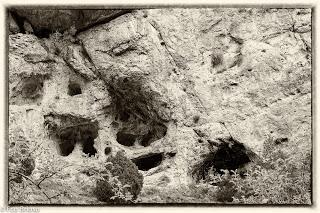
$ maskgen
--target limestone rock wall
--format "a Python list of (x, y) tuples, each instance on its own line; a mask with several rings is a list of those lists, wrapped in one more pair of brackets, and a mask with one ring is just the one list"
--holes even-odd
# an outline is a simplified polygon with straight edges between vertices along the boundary
[[(36, 10), (16, 8), (9, 13), (9, 135), (20, 135), (28, 140), (30, 144), (41, 142), (58, 161), (86, 166), (82, 155), (84, 144), (92, 142), (98, 157), (89, 159), (93, 165), (106, 158), (105, 149), (111, 147), (111, 155), (122, 150), (130, 159), (139, 164), (144, 177), (144, 187), (155, 186), (164, 188), (185, 185), (193, 181), (192, 170), (212, 148), (210, 142), (231, 135), (256, 154), (260, 154), (264, 142), (268, 137), (283, 138), (292, 146), (311, 152), (311, 9), (206, 8), (198, 9), (167, 8), (163, 9), (119, 10), (100, 10), (94, 13), (87, 10)], [(87, 177), (78, 170), (70, 167), (60, 184), (73, 181), (74, 176)], [(75, 134), (79, 133), (83, 144), (63, 145), (72, 139), (62, 136)], [(65, 203), (88, 203), (95, 201), (84, 196), (75, 200), (71, 198)], [(43, 163), (45, 156), (41, 155), (36, 158), (34, 176), (40, 175), (37, 169)], [(61, 149), (72, 150), (68, 155), (61, 155)], [(32, 30), (25, 30), (26, 23), (30, 23)]]

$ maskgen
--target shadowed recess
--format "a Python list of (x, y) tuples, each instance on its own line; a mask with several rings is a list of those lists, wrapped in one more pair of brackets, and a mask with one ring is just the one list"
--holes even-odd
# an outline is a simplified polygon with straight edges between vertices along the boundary
[(145, 147), (149, 146), (152, 142), (156, 141), (162, 138), (166, 135), (167, 131), (167, 127), (164, 125), (160, 123), (156, 124), (151, 124), (152, 126), (151, 130), (146, 134), (144, 135), (143, 136), (141, 141), (140, 144)]
[(67, 156), (72, 153), (76, 145), (76, 144), (80, 144), (81, 149), (83, 153), (89, 156), (94, 156), (97, 152), (96, 148), (94, 147), (95, 139), (98, 135), (99, 126), (97, 121), (92, 121), (89, 119), (78, 117), (73, 116), (68, 114), (66, 115), (50, 113), (50, 114), (44, 116), (45, 122), (44, 121), (45, 128), (49, 131), (49, 135), (52, 139), (56, 141), (58, 145), (58, 153), (63, 156)]
[(82, 94), (81, 86), (77, 83), (71, 82), (70, 84), (69, 82), (68, 89), (68, 95), (73, 96), (77, 95)]
[(117, 139), (116, 139), (119, 144), (126, 146), (133, 146), (138, 136), (133, 134), (125, 133), (121, 131), (117, 133)]
[(153, 153), (146, 155), (145, 155), (131, 160), (135, 163), (139, 170), (146, 171), (147, 171), (151, 169), (160, 165), (163, 159), (163, 153)]
[[(147, 125), (139, 123), (132, 123), (134, 124), (133, 126), (130, 122), (131, 128), (129, 126), (119, 131), (116, 136), (116, 139), (119, 144), (130, 147), (130, 146), (134, 146), (136, 142), (142, 146), (146, 147), (150, 145), (153, 142), (158, 140), (162, 138), (166, 135), (167, 131), (167, 127), (165, 125), (161, 124), (149, 124)], [(142, 127), (149, 130), (147, 133), (143, 134), (140, 131)], [(140, 129), (137, 127), (139, 125)], [(122, 125), (126, 125), (126, 122), (125, 124)]]
[(72, 128), (68, 128), (68, 129), (62, 131), (59, 138), (60, 138), (59, 145), (59, 151), (62, 156), (67, 156), (73, 152), (76, 143), (80, 143), (82, 147), (82, 152), (90, 157), (90, 156), (94, 156), (97, 152), (97, 151), (94, 146), (94, 140), (97, 136), (96, 134), (97, 130), (95, 126), (93, 125), (83, 125), (85, 126), (80, 126)]
[(235, 170), (250, 162), (251, 162), (249, 155), (251, 155), (249, 150), (247, 150), (245, 146), (241, 143), (231, 137), (230, 138), (222, 139), (218, 138), (219, 143), (217, 143), (217, 151), (211, 152), (204, 156), (204, 160), (195, 166), (194, 170), (192, 171), (192, 175), (198, 180), (202, 179), (206, 179), (207, 174), (212, 167), (216, 172), (221, 174), (224, 173), (220, 170)]
[(9, 101), (13, 104), (22, 105), (26, 104), (39, 103), (41, 100), (43, 96), (43, 91), (44, 77), (40, 75), (36, 75), (28, 77), (22, 78), (21, 82), (16, 86), (12, 88), (12, 96)]

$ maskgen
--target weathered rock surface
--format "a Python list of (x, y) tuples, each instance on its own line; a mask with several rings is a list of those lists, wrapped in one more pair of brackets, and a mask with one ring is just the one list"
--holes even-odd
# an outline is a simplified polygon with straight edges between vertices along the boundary
[[(192, 172), (195, 166), (204, 160), (203, 156), (217, 149), (216, 145), (231, 136), (259, 156), (265, 140), (270, 137), (283, 141), (311, 153), (311, 9), (259, 9), (247, 8), (189, 9), (162, 9), (138, 10), (127, 13), (117, 10), (100, 10), (94, 13), (88, 10), (30, 10), (16, 9), (17, 13), (27, 19), (35, 30), (65, 31), (75, 26), (79, 33), (68, 41), (50, 38), (39, 38), (30, 34), (20, 34), (9, 35), (9, 88), (10, 116), (21, 116), (20, 120), (15, 120), (25, 131), (18, 133), (30, 141), (40, 140), (51, 149), (53, 155), (64, 162), (85, 162), (81, 152), (85, 142), (72, 148), (71, 152), (62, 156), (55, 143), (59, 143), (64, 131), (76, 142), (76, 133), (91, 132), (91, 139), (80, 136), (80, 141), (89, 141), (98, 154), (96, 158), (90, 158), (91, 163), (97, 166), (102, 159), (121, 150), (136, 163), (144, 176), (144, 187), (176, 187), (193, 182)], [(59, 130), (54, 132), (54, 137), (46, 134), (45, 125), (53, 122)], [(66, 203), (85, 203), (86, 196), (77, 199), (67, 198)], [(69, 168), (70, 174), (82, 175), (81, 170)], [(9, 134), (17, 134), (10, 126)], [(63, 180), (72, 182), (72, 175)], [(88, 203), (96, 202), (91, 198)]]
[(31, 25), (34, 28), (35, 34), (41, 37), (45, 37), (54, 32), (64, 32), (72, 27), (76, 30), (83, 30), (101, 22), (105, 22), (125, 13), (130, 10), (105, 9), (105, 10), (92, 10), (88, 9), (84, 10), (78, 9), (48, 9), (39, 7), (38, 9), (25, 7), (23, 8), (12, 8), (11, 10), (15, 12), (19, 17), (21, 19), (27, 20)]

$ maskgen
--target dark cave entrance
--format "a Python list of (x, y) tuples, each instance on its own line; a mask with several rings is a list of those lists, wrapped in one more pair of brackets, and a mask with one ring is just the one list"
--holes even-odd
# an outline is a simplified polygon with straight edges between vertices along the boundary
[(120, 123), (120, 128), (116, 127), (117, 132), (116, 137), (117, 142), (123, 146), (132, 147), (142, 146), (146, 147), (165, 136), (167, 132), (167, 127), (165, 124), (163, 119), (159, 119), (157, 112), (153, 105), (153, 94), (144, 83), (143, 79), (137, 79), (132, 76), (125, 76), (113, 80), (108, 89), (110, 95), (112, 99), (112, 104), (114, 108), (115, 118), (115, 122)]
[(238, 169), (240, 167), (245, 164), (250, 162), (250, 159), (247, 154), (247, 151), (243, 144), (239, 143), (228, 144), (226, 143), (222, 143), (215, 154), (213, 160), (213, 165), (219, 173), (221, 169), (234, 170)]
[(152, 127), (146, 135), (143, 135), (142, 139), (140, 143), (142, 146), (146, 147), (150, 145), (151, 143), (164, 137), (166, 137), (165, 136), (167, 132), (167, 128), (164, 124), (158, 123), (156, 124), (151, 124)]
[(97, 152), (97, 151), (94, 146), (94, 138), (92, 134), (90, 133), (92, 132), (86, 132), (88, 133), (84, 134), (82, 142), (82, 148), (83, 148), (82, 150), (84, 154), (88, 154), (89, 157), (94, 156)]
[(73, 151), (76, 144), (80, 143), (82, 147), (82, 152), (90, 157), (95, 155), (97, 152), (96, 148), (94, 146), (94, 140), (97, 136), (97, 129), (98, 128), (93, 125), (83, 125), (85, 126), (80, 126), (63, 130), (59, 138), (59, 152), (62, 156), (66, 156), (70, 155)]
[(195, 166), (194, 170), (192, 172), (193, 176), (198, 180), (205, 179), (208, 175), (210, 169), (213, 168), (217, 174), (221, 174), (225, 173), (221, 170), (226, 170), (233, 171), (242, 167), (247, 163), (251, 162), (251, 157), (255, 154), (249, 150), (241, 143), (234, 139), (230, 137), (225, 139), (218, 139), (219, 143), (217, 143), (217, 152), (211, 152), (204, 156), (204, 160)]
[[(143, 122), (141, 121), (134, 121), (137, 123), (132, 123), (128, 122), (123, 124), (125, 127), (118, 132), (116, 136), (116, 139), (119, 144), (130, 147), (130, 146), (134, 146), (136, 142), (142, 146), (146, 147), (150, 145), (153, 142), (162, 138), (166, 135), (167, 131), (167, 127), (164, 125), (159, 123), (155, 124), (151, 123), (147, 124), (143, 124)], [(149, 131), (145, 134), (141, 134), (141, 128), (149, 129)], [(139, 125), (140, 129), (136, 127)]]
[(135, 159), (133, 159), (131, 160), (135, 163), (139, 170), (146, 171), (150, 170), (151, 169), (160, 165), (163, 159), (163, 153), (150, 153), (152, 154), (145, 155)]
[(34, 34), (39, 38), (49, 38), (51, 33), (53, 33), (52, 30), (45, 28), (42, 28), (38, 29), (32, 29), (34, 30)]
[(117, 133), (116, 137), (117, 137), (116, 139), (119, 144), (126, 146), (133, 146), (138, 136), (139, 135), (133, 135), (135, 134), (126, 133), (121, 131)]
[(77, 83), (71, 82), (70, 84), (69, 82), (68, 89), (68, 95), (73, 96), (77, 95), (82, 94), (81, 86)]

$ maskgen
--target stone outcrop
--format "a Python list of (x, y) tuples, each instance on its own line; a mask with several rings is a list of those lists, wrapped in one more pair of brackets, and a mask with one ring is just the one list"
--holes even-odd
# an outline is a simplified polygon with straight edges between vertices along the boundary
[[(51, 9), (40, 7), (36, 8), (20, 7), (22, 8), (11, 8), (10, 12), (14, 14), (17, 19), (24, 20), (28, 22), (32, 28), (33, 32), (40, 37), (48, 37), (52, 33), (57, 32), (63, 32), (71, 28), (76, 31), (84, 30), (90, 27), (100, 23), (106, 22), (114, 18), (130, 11), (131, 10), (107, 9), (94, 10), (90, 9)], [(24, 31), (28, 29), (23, 29)]]
[[(213, 152), (233, 153), (228, 159), (233, 170), (233, 161), (241, 161), (236, 167), (252, 162), (261, 153), (264, 141), (271, 136), (279, 143), (289, 143), (307, 152), (311, 150), (311, 9), (212, 8), (194, 9), (167, 8), (163, 9), (119, 10), (78, 10), (22, 9), (18, 8), (11, 11), (31, 24), (35, 34), (21, 34), (10, 17), (9, 54), (9, 91), (10, 115), (22, 117), (16, 121), (25, 130), (19, 133), (29, 141), (40, 140), (52, 149), (52, 153), (64, 162), (80, 162), (83, 157), (81, 150), (86, 154), (98, 156), (88, 159), (96, 165), (109, 155), (121, 151), (137, 165), (144, 177), (144, 187), (177, 187), (196, 181), (192, 174), (196, 166), (208, 160), (204, 157)], [(85, 203), (86, 195), (76, 200), (69, 199), (65, 203)], [(228, 168), (216, 158), (216, 168)], [(9, 134), (17, 134), (9, 124)], [(69, 167), (72, 174), (83, 173)], [(74, 27), (75, 33), (62, 34)]]

